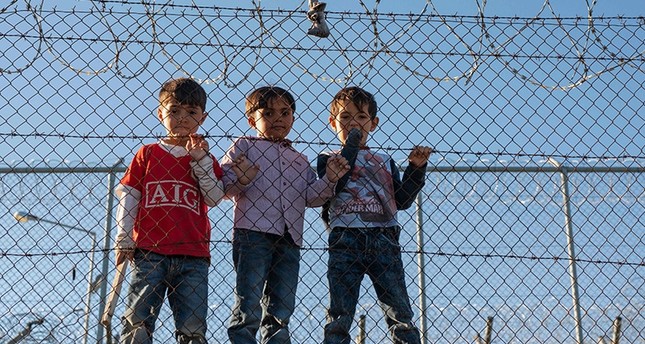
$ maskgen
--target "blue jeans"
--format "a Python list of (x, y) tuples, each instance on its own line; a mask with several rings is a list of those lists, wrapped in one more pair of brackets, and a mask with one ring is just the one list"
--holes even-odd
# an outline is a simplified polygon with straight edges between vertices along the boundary
[(289, 320), (294, 311), (299, 269), (300, 249), (289, 236), (281, 236), (244, 229), (235, 228), (233, 238), (233, 261), (236, 274), (235, 301), (228, 330), (229, 340), (234, 344), (257, 343), (256, 336), (259, 328), (261, 331), (262, 343), (270, 344), (283, 343), (290, 343)]
[(121, 338), (121, 343), (132, 343), (143, 344), (152, 343), (155, 324), (166, 295), (174, 318), (176, 330), (175, 335), (178, 343), (184, 344), (206, 343), (205, 335), (207, 328), (206, 320), (208, 309), (208, 271), (210, 263), (207, 258), (180, 256), (169, 256), (157, 254), (149, 251), (135, 250), (132, 277), (128, 297), (126, 310), (122, 319), (123, 327)]
[(324, 330), (324, 344), (348, 344), (352, 341), (349, 333), (354, 317), (362, 280), (365, 274), (370, 277), (394, 343), (420, 343), (420, 333), (412, 322), (413, 315), (408, 296), (398, 239), (400, 231), (399, 227), (389, 227), (387, 228), (334, 228), (329, 236), (329, 245), (328, 278), (330, 289), (330, 305)]

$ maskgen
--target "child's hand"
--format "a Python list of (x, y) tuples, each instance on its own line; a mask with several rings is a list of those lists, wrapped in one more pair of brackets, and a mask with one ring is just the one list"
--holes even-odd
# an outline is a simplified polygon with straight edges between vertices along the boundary
[(126, 260), (133, 261), (134, 255), (134, 250), (130, 249), (123, 249), (117, 248), (115, 255), (115, 262), (117, 266), (121, 263)]
[(430, 155), (433, 151), (433, 149), (429, 147), (423, 146), (415, 146), (411, 152), (409, 156), (409, 163), (415, 167), (420, 167), (426, 164), (428, 160)]
[(259, 166), (251, 163), (243, 153), (233, 160), (232, 170), (236, 175), (239, 181), (242, 185), (246, 185), (250, 183), (254, 179), (257, 174), (259, 170)]
[(333, 156), (328, 159), (326, 167), (326, 174), (328, 179), (332, 182), (336, 182), (350, 170), (349, 162), (342, 156), (338, 155), (339, 156)]
[(203, 135), (193, 133), (190, 135), (185, 147), (189, 153), (193, 160), (198, 161), (205, 157), (208, 153), (209, 143), (204, 139)]

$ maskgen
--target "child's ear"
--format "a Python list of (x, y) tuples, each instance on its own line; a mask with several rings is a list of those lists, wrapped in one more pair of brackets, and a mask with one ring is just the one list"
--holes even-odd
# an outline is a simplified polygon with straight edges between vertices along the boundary
[(330, 125), (334, 131), (337, 131), (335, 117), (336, 116), (330, 115), (330, 117), (328, 118)]
[(254, 117), (255, 116), (249, 115), (251, 116), (247, 116), (247, 120), (249, 125), (253, 128), (255, 129), (256, 127), (256, 121)]
[(202, 115), (202, 117), (199, 123), (200, 127), (203, 124), (208, 116), (208, 113), (207, 112), (203, 112)]
[(376, 117), (371, 121), (371, 126), (370, 131), (374, 131), (378, 125), (379, 123), (379, 119), (380, 118)]
[(164, 105), (160, 105), (157, 110), (157, 114), (158, 118), (162, 123), (163, 121), (163, 113), (162, 106)]

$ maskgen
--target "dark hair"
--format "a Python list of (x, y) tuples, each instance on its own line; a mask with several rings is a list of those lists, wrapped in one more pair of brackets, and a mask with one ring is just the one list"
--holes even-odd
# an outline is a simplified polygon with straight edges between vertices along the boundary
[(181, 104), (201, 107), (202, 111), (205, 111), (207, 98), (206, 92), (199, 83), (190, 78), (180, 78), (176, 79), (170, 80), (163, 84), (159, 93), (159, 102), (162, 104), (171, 99), (175, 100)]
[(290, 106), (294, 114), (296, 110), (295, 98), (286, 90), (276, 86), (266, 86), (255, 89), (247, 95), (245, 105), (245, 112), (248, 117), (254, 112), (259, 109), (265, 108), (269, 106), (269, 101), (280, 98), (284, 99)]
[(356, 105), (359, 108), (367, 104), (368, 106), (368, 113), (372, 119), (376, 118), (377, 112), (377, 104), (375, 99), (373, 95), (365, 90), (359, 87), (354, 86), (352, 87), (347, 87), (340, 90), (334, 97), (331, 103), (330, 110), (332, 115), (336, 115), (339, 110), (339, 102), (345, 100), (349, 101)]

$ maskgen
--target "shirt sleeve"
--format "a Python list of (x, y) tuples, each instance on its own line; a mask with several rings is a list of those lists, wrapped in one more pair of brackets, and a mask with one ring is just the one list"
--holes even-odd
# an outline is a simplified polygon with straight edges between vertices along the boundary
[(232, 168), (233, 162), (239, 155), (245, 151), (241, 145), (242, 141), (238, 138), (221, 159), (221, 168), (223, 172), (222, 178), (224, 191), (226, 198), (232, 198), (239, 194), (247, 187), (238, 182), (238, 179)]
[(404, 172), (403, 180), (401, 181), (399, 172), (395, 162), (391, 159), (391, 165), (396, 204), (398, 210), (408, 209), (414, 202), (417, 195), (421, 190), (425, 184), (425, 172), (427, 164), (421, 167), (416, 167), (409, 165)]
[(334, 187), (335, 183), (331, 182), (326, 175), (321, 176), (323, 177), (318, 178), (316, 174), (312, 168), (308, 168), (306, 173), (308, 178), (309, 186), (307, 192), (306, 207), (319, 207), (324, 205), (334, 194)]
[(143, 179), (145, 175), (146, 169), (146, 159), (150, 152), (149, 147), (144, 146), (139, 149), (121, 180), (121, 184), (131, 187), (138, 190), (141, 193), (143, 189)]
[[(330, 156), (324, 153), (318, 155), (317, 160), (317, 172), (319, 179), (326, 175), (326, 168), (327, 162)], [(329, 212), (330, 202), (328, 199), (322, 206), (321, 216), (325, 224), (329, 226)], [(335, 193), (339, 193), (338, 185), (340, 184), (340, 180), (336, 183)]]
[(115, 247), (119, 249), (131, 250), (135, 248), (135, 243), (133, 237), (133, 230), (138, 211), (141, 195), (140, 191), (130, 186), (119, 184), (116, 189), (116, 194), (118, 201), (116, 216), (117, 233), (115, 241)]
[(205, 157), (198, 161), (191, 161), (190, 164), (193, 172), (198, 182), (199, 187), (206, 204), (212, 207), (217, 205), (222, 199), (224, 195), (224, 185), (222, 181), (222, 170), (216, 160), (208, 153)]

